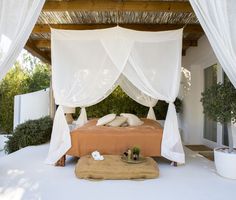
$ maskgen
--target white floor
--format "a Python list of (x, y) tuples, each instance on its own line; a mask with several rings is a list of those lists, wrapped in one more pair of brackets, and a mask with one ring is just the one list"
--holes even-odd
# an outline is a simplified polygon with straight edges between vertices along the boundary
[(28, 147), (9, 155), (0, 158), (0, 200), (15, 200), (24, 199), (29, 200), (40, 199), (59, 200), (63, 199), (100, 200), (130, 200), (132, 199), (139, 200), (143, 199), (148, 200), (156, 199), (165, 200), (215, 200), (222, 200), (227, 198), (234, 199), (236, 192), (236, 181), (223, 178), (217, 175), (214, 168), (214, 163), (186, 149), (186, 157), (187, 161), (185, 166), (174, 167), (164, 162), (159, 162), (160, 172), (160, 177), (154, 180), (138, 181), (92, 181), (80, 180), (75, 177), (74, 173), (75, 159), (70, 159), (66, 167), (56, 167), (45, 165), (43, 162), (46, 156), (49, 144), (31, 147)]

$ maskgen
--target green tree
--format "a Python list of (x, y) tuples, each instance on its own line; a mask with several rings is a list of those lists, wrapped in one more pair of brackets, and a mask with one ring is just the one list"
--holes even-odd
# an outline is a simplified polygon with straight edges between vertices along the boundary
[(0, 84), (0, 132), (10, 132), (12, 131), (13, 123), (14, 103), (14, 96), (20, 94), (26, 93), (28, 88), (27, 85), (27, 81), (29, 77), (29, 75), (26, 70), (22, 68), (18, 62), (16, 62), (14, 66), (7, 74)]
[(37, 63), (31, 72), (31, 75), (29, 76), (28, 83), (28, 91), (26, 92), (33, 92), (47, 88), (50, 86), (50, 82), (51, 72), (50, 68), (47, 64), (39, 63), (38, 64)]
[(222, 124), (227, 123), (229, 142), (229, 152), (233, 152), (233, 142), (231, 126), (231, 122), (236, 123), (236, 90), (232, 84), (231, 85), (230, 81), (226, 81), (225, 83), (219, 83), (209, 88), (202, 93), (202, 97), (201, 100), (205, 114), (211, 119)]
[(50, 66), (46, 64), (42, 63), (42, 62), (26, 52), (22, 55), (23, 59), (21, 63), (16, 62), (13, 67), (8, 73), (5, 77), (0, 83), (0, 133), (4, 132), (11, 133), (13, 128), (14, 106), (14, 96), (31, 92), (33, 92), (47, 88), (50, 86), (50, 81), (51, 73)]

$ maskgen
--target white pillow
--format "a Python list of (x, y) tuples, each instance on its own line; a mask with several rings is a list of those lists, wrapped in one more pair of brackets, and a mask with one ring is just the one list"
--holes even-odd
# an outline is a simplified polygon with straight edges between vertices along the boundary
[(116, 118), (110, 122), (106, 124), (106, 126), (117, 127), (119, 127), (127, 121), (127, 118), (125, 117), (120, 116), (116, 116)]
[(115, 119), (116, 115), (117, 114), (109, 114), (107, 115), (106, 115), (99, 119), (98, 120), (96, 125), (99, 126), (104, 125), (110, 122)]
[(128, 121), (129, 126), (138, 126), (143, 124), (144, 122), (139, 119), (136, 115), (128, 113), (122, 113), (119, 115), (127, 118), (127, 123)]

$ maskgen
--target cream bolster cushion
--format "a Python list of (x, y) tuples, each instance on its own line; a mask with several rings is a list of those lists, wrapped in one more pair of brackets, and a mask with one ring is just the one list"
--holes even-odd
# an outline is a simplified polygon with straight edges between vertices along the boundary
[(144, 122), (139, 119), (136, 115), (128, 113), (122, 113), (119, 115), (127, 118), (128, 125), (131, 126), (138, 126), (143, 124)]
[(96, 125), (99, 126), (104, 125), (110, 122), (115, 119), (116, 115), (117, 114), (109, 114), (107, 115), (106, 115), (101, 118), (99, 118)]
[(127, 118), (122, 116), (116, 116), (115, 119), (110, 122), (106, 124), (106, 126), (117, 127), (119, 127), (127, 121)]

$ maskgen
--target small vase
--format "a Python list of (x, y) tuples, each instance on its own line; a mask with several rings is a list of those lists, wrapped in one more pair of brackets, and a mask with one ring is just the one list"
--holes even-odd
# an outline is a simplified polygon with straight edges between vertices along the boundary
[(133, 160), (137, 160), (135, 161), (139, 160), (139, 155), (137, 154), (133, 154)]

